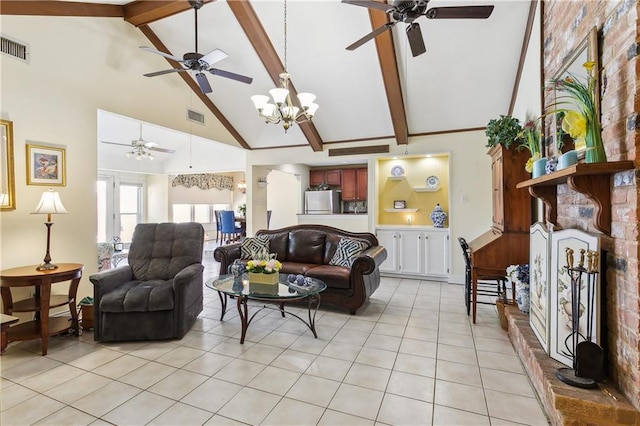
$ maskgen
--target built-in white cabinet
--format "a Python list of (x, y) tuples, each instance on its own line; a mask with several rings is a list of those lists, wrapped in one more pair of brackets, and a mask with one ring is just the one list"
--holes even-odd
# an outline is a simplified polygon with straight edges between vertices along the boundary
[(392, 275), (423, 276), (437, 278), (449, 278), (449, 259), (450, 245), (448, 228), (419, 227), (407, 228), (389, 226), (375, 230), (380, 245), (384, 246), (387, 251), (387, 258), (380, 268), (381, 272)]

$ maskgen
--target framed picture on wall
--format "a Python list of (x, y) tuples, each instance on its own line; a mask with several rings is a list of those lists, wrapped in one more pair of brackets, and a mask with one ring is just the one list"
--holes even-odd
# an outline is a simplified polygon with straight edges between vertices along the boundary
[(61, 147), (31, 144), (26, 144), (27, 174), (27, 185), (33, 185), (56, 186), (66, 186), (66, 174), (65, 149)]
[(549, 309), (550, 305), (549, 296), (550, 261), (551, 257), (550, 248), (550, 235), (544, 223), (537, 223), (530, 227), (530, 314), (529, 319), (531, 328), (538, 339), (545, 352), (549, 353)]
[(12, 210), (16, 209), (15, 194), (14, 163), (13, 146), (13, 129), (12, 122), (7, 120), (0, 120), (0, 210)]
[(406, 207), (406, 201), (404, 200), (394, 200), (394, 209), (405, 209)]

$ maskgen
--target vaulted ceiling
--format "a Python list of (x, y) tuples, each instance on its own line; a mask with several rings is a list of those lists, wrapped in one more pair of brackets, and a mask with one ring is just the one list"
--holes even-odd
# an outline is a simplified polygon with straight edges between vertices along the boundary
[[(256, 94), (265, 94), (278, 83), (278, 75), (284, 70), (284, 1), (206, 0), (198, 12), (198, 52), (205, 54), (215, 49), (222, 49), (229, 57), (214, 64), (216, 68), (252, 77), (251, 85), (207, 73), (213, 92), (209, 94), (202, 93), (191, 72), (172, 73), (151, 78), (182, 79), (224, 125), (242, 148), (255, 149), (306, 145), (319, 152), (325, 144), (356, 141), (394, 140), (398, 144), (408, 144), (413, 136), (483, 129), (490, 118), (510, 112), (533, 19), (533, 2), (522, 0), (429, 0), (428, 8), (449, 6), (496, 5), (489, 19), (434, 19), (418, 18), (427, 52), (412, 58), (405, 32), (406, 24), (402, 22), (351, 52), (344, 48), (390, 20), (385, 12), (343, 3), (338, 0), (287, 0), (287, 69), (292, 76), (293, 90), (315, 93), (320, 107), (313, 121), (294, 126), (285, 134), (281, 125), (264, 124), (249, 98)], [(95, 16), (123, 19), (136, 27), (148, 38), (150, 47), (178, 57), (195, 50), (195, 12), (187, 0), (147, 1), (108, 0), (83, 2), (69, 1), (3, 1), (0, 13), (10, 15)], [(178, 62), (141, 50), (139, 54), (148, 64), (149, 72), (178, 67)]]

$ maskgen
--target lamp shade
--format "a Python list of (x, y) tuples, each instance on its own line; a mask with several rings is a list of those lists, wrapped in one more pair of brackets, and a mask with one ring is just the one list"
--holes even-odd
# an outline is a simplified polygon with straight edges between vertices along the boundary
[(308, 107), (314, 103), (312, 102), (316, 99), (316, 95), (315, 95), (311, 93), (299, 93), (298, 96), (300, 103), (303, 108)]
[(43, 193), (39, 202), (32, 213), (33, 214), (63, 214), (68, 213), (62, 203), (58, 192), (53, 191), (53, 189), (49, 189), (49, 190)]
[(269, 91), (273, 99), (276, 104), (283, 104), (288, 96), (289, 92), (287, 89), (281, 88), (274, 88)]

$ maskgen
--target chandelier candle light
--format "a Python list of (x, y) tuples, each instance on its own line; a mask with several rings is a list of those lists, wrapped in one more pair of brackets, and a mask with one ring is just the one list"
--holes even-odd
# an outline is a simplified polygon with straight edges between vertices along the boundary
[(58, 269), (57, 265), (51, 263), (50, 248), (50, 229), (53, 224), (51, 221), (51, 214), (64, 214), (68, 213), (62, 203), (58, 192), (53, 191), (53, 189), (50, 189), (43, 193), (39, 202), (32, 213), (33, 214), (47, 214), (47, 220), (45, 224), (47, 228), (47, 243), (46, 254), (43, 261), (44, 262), (35, 269), (40, 271)]
[(289, 86), (291, 76), (287, 71), (287, 3), (286, 0), (284, 2), (284, 71), (279, 75), (281, 87), (274, 88), (269, 91), (274, 103), (270, 103), (269, 97), (265, 95), (253, 95), (251, 99), (260, 116), (265, 119), (267, 123), (272, 123), (276, 124), (283, 122), (285, 133), (291, 127), (294, 122), (299, 124), (308, 121), (310, 121), (319, 107), (314, 101), (317, 97), (311, 93), (299, 93), (297, 96), (302, 109), (294, 105), (290, 95)]

